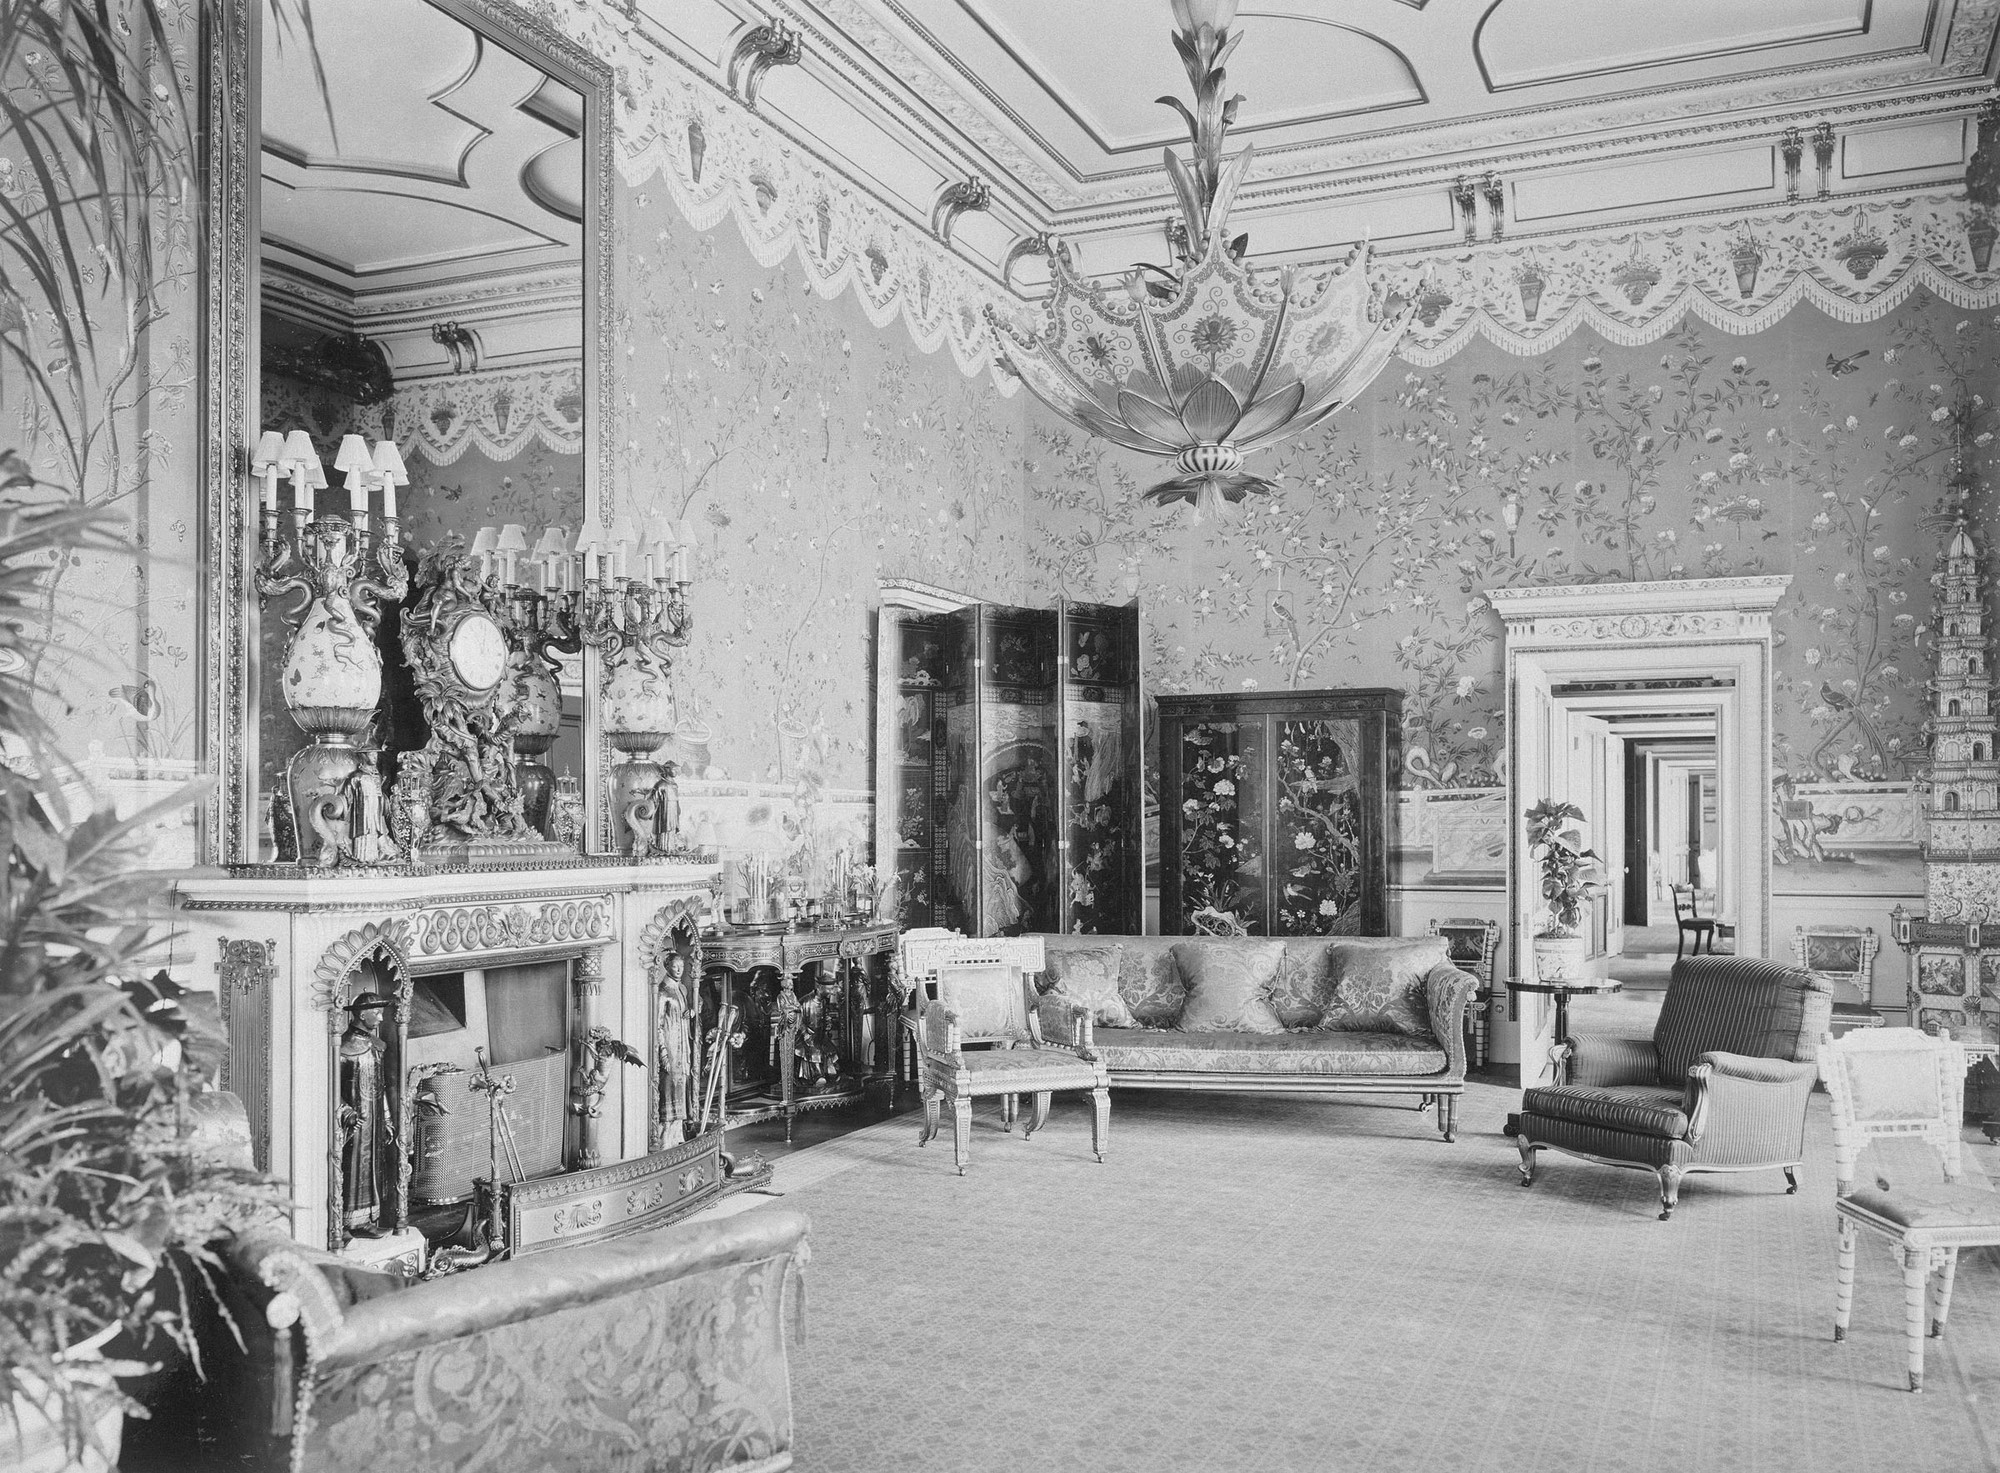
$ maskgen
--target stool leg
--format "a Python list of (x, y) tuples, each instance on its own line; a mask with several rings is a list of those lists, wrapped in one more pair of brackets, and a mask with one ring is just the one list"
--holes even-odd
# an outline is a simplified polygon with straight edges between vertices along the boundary
[(1834, 1337), (1835, 1342), (1844, 1341), (1850, 1324), (1853, 1295), (1855, 1260), (1855, 1225), (1850, 1219), (1843, 1217), (1838, 1220), (1837, 1273)]
[(1034, 1133), (1045, 1125), (1049, 1113), (1052, 1095), (1050, 1091), (1040, 1091), (1033, 1094), (1033, 1108), (1031, 1120), (1024, 1129), (1024, 1139), (1030, 1138)]
[(1909, 1390), (1919, 1394), (1922, 1389), (1925, 1330), (1924, 1322), (1927, 1287), (1929, 1250), (1905, 1247), (1903, 1255), (1903, 1272), (1905, 1295), (1905, 1323), (1908, 1358)]
[(1932, 1292), (1931, 1335), (1940, 1338), (1944, 1333), (1955, 1276), (1958, 1248), (1945, 1249), (1943, 1262), (1933, 1283)]
[(1013, 1094), (1002, 1095), (1002, 1115), (1003, 1131), (1011, 1133), (1018, 1111), (1018, 1096)]

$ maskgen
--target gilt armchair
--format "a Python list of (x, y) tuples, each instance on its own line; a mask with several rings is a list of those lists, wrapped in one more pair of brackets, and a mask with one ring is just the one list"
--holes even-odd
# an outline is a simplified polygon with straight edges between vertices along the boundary
[(1651, 1039), (1578, 1033), (1563, 1042), (1572, 1064), (1570, 1083), (1525, 1091), (1518, 1137), (1523, 1187), (1534, 1184), (1537, 1151), (1548, 1148), (1603, 1164), (1651, 1170), (1659, 1179), (1662, 1222), (1671, 1218), (1685, 1174), (1782, 1169), (1793, 1194), (1803, 1154), (1806, 1106), (1817, 1072), (1815, 1042), (1830, 1024), (1832, 992), (1826, 980), (1761, 959), (1703, 955), (1676, 961)]
[[(963, 1176), (969, 1156), (972, 1100), (983, 1097), (1001, 1096), (1003, 1124), (1010, 1131), (1020, 1095), (1033, 1097), (1033, 1115), (1024, 1132), (1024, 1140), (1045, 1124), (1054, 1090), (1090, 1090), (1093, 1102), (1092, 1150), (1101, 1163), (1108, 1140), (1109, 1075), (1090, 1043), (1091, 1009), (1058, 994), (1037, 996), (1031, 983), (1010, 967), (957, 967), (940, 980), (939, 997), (925, 997), (919, 988), (919, 1082), (925, 1113), (920, 1146), (939, 1133), (943, 1111), (951, 1110), (956, 1169)], [(992, 1043), (990, 1049), (966, 1048), (974, 1040)]]
[[(1911, 1392), (1922, 1391), (1927, 1304), (1930, 1337), (1943, 1336), (1961, 1247), (2000, 1246), (2000, 1194), (1961, 1182), (1962, 1124), (1966, 1053), (1947, 1033), (1934, 1038), (1916, 1029), (1895, 1028), (1822, 1039), (1819, 1056), (1831, 1103), (1836, 1171), (1838, 1238), (1834, 1340), (1844, 1342), (1851, 1318), (1857, 1228), (1887, 1238), (1902, 1263), (1908, 1383)], [(1860, 1189), (1855, 1183), (1860, 1154), (1872, 1141), (1885, 1138), (1921, 1141), (1937, 1151), (1944, 1178), (1895, 1183), (1879, 1171)]]

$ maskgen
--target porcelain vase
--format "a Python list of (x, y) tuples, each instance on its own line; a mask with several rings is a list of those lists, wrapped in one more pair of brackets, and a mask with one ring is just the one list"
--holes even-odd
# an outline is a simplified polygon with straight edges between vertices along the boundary
[(666, 666), (658, 656), (643, 645), (628, 645), (609, 656), (601, 690), (599, 713), (606, 741), (629, 759), (613, 768), (609, 780), (610, 819), (616, 851), (625, 854), (642, 853), (648, 846), (647, 818), (635, 824), (634, 815), (649, 814), (666, 771), (661, 764), (647, 759), (673, 735), (677, 715)]
[(281, 679), (281, 692), (294, 722), (314, 739), (312, 745), (295, 754), (288, 766), (288, 785), (301, 863), (327, 863), (323, 833), (314, 824), (323, 802), (338, 797), (360, 762), (355, 739), (373, 717), (382, 694), (382, 667), (378, 652), (344, 590), (318, 595), (291, 639)]
[(552, 747), (561, 728), (562, 704), (560, 684), (544, 660), (528, 648), (514, 650), (509, 661), (510, 677), (514, 694), (512, 744), (517, 757), (516, 776), (523, 800), (524, 817), (531, 828), (546, 838), (550, 802), (554, 785), (554, 772), (546, 762), (538, 760)]

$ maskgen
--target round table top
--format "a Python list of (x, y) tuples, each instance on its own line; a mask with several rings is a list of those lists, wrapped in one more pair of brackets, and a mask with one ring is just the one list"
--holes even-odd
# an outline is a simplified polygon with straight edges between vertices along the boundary
[(1622, 982), (1611, 978), (1557, 982), (1509, 978), (1506, 986), (1517, 991), (1544, 994), (1592, 995), (1614, 993), (1622, 990)]

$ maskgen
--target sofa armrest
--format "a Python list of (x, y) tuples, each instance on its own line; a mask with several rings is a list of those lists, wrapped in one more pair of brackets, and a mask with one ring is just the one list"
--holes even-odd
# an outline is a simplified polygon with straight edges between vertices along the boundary
[(1086, 1057), (1095, 1058), (1093, 1037), (1094, 1011), (1090, 1006), (1052, 991), (1044, 994), (1037, 1000), (1035, 1017), (1042, 1042), (1078, 1051)]
[(1468, 1003), (1478, 984), (1477, 978), (1447, 962), (1436, 965), (1424, 977), (1424, 990), (1428, 1019), (1434, 1039), (1447, 1053), (1447, 1076), (1462, 1080), (1466, 1074), (1467, 1062), (1464, 1041), (1465, 1019)]
[(1690, 1120), (1688, 1141), (1699, 1150), (1699, 1161), (1716, 1164), (1757, 1164), (1797, 1160), (1802, 1156), (1805, 1115), (1811, 1088), (1818, 1075), (1816, 1061), (1800, 1062), (1715, 1052), (1705, 1054), (1688, 1072), (1684, 1107)]
[(805, 1259), (810, 1222), (799, 1209), (777, 1206), (703, 1223), (683, 1223), (550, 1254), (488, 1265), (351, 1306), (332, 1344), (318, 1350), (319, 1372), (383, 1361), (391, 1356), (598, 1302), (609, 1301), (666, 1282), (778, 1258)]
[(1659, 1081), (1658, 1051), (1651, 1038), (1635, 1038), (1579, 1031), (1563, 1042), (1569, 1050), (1571, 1084), (1582, 1087), (1602, 1088), (1626, 1085), (1652, 1085)]

